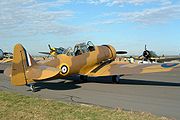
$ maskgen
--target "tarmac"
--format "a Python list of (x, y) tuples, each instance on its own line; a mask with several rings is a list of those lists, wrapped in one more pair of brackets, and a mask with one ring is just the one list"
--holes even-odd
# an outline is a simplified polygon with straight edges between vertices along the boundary
[[(35, 84), (38, 92), (31, 92), (27, 86), (12, 86), (10, 83), (10, 78), (6, 77), (4, 74), (0, 73), (0, 90), (15, 92), (25, 95), (29, 95), (47, 99), (54, 99), (67, 102), (71, 102), (92, 105), (97, 105), (101, 106), (115, 109), (119, 109), (151, 113), (156, 115), (176, 119), (180, 119), (180, 69), (179, 71), (164, 73), (159, 73), (145, 74), (137, 75), (125, 76), (121, 78), (121, 84), (113, 84), (110, 77), (98, 78), (88, 78), (88, 82), (84, 83), (80, 82), (78, 77), (70, 77), (66, 79), (58, 79), (49, 81), (45, 81), (41, 82)], [(6, 64), (0, 64), (0, 72), (10, 65), (10, 63)]]

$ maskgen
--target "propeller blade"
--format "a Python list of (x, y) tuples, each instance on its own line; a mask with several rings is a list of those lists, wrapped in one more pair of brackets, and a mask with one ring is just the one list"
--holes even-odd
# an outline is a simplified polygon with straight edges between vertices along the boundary
[(145, 45), (145, 52), (147, 50), (146, 43)]
[(127, 54), (127, 51), (116, 51), (116, 54)]
[(51, 46), (50, 45), (49, 43), (48, 45), (49, 49), (52, 50)]
[(49, 55), (51, 54), (48, 52), (39, 52), (37, 53)]

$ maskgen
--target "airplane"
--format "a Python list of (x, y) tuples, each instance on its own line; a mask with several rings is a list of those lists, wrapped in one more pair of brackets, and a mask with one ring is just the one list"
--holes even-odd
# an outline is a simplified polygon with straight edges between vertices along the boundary
[(123, 62), (115, 61), (116, 55), (118, 53), (125, 53), (125, 51), (116, 51), (114, 47), (110, 45), (94, 46), (91, 41), (86, 44), (80, 44), (74, 47), (73, 54), (60, 54), (52, 60), (42, 64), (36, 62), (21, 44), (16, 44), (14, 48), (12, 66), (11, 68), (7, 68), (4, 72), (4, 74), (11, 77), (11, 83), (16, 86), (28, 85), (33, 93), (35, 91), (35, 87), (34, 83), (43, 80), (51, 80), (55, 77), (62, 78), (74, 75), (80, 76), (80, 79), (86, 81), (88, 77), (97, 77), (110, 76), (113, 83), (120, 83), (120, 77), (131, 74), (142, 74), (156, 72), (167, 72), (176, 70), (180, 68), (180, 63), (166, 64), (131, 64)]
[(51, 47), (49, 43), (48, 46), (48, 47), (50, 51), (48, 52), (39, 52), (40, 54), (44, 54), (53, 56), (57, 56), (59, 54), (63, 54), (63, 51), (66, 49), (62, 47), (57, 48)]
[(147, 46), (145, 44), (145, 49), (142, 54), (143, 55), (141, 55), (137, 58), (133, 58), (136, 60), (143, 60), (139, 62), (145, 63), (147, 62), (154, 63), (152, 62), (162, 63), (174, 60), (180, 60), (180, 57), (165, 57), (163, 54), (162, 56), (158, 56), (154, 51), (147, 50)]
[[(54, 57), (55, 57), (60, 54), (72, 55), (79, 54), (84, 52), (83, 49), (84, 46), (86, 49), (87, 45), (92, 46), (93, 46), (93, 43), (90, 41), (89, 40), (86, 46), (86, 43), (79, 43), (75, 45), (74, 50), (75, 51), (77, 52), (73, 52), (73, 49), (70, 47), (69, 47), (66, 49), (62, 47), (57, 48), (53, 48), (49, 45), (48, 45), (50, 52), (39, 52), (39, 53), (53, 56)], [(117, 51), (117, 54), (125, 54), (128, 52), (124, 51)], [(78, 51), (75, 49), (80, 49)]]
[(142, 58), (144, 62), (145, 61), (149, 61), (147, 60), (152, 61), (155, 59), (153, 58), (158, 58), (158, 55), (153, 51), (151, 51), (147, 50), (147, 46), (145, 44), (145, 49), (142, 54), (143, 55), (141, 55), (137, 58), (144, 57)]
[(13, 57), (12, 53), (8, 52), (3, 52), (1, 48), (0, 50), (0, 63), (8, 62), (12, 61), (12, 57)]

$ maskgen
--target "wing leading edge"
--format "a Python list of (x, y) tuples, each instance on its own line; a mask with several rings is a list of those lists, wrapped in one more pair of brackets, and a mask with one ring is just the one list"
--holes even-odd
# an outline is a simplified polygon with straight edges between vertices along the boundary
[(179, 69), (180, 71), (180, 65), (179, 63), (175, 63), (171, 64), (172, 63), (160, 64), (133, 64), (117, 62), (113, 62), (104, 66), (98, 70), (94, 72), (94, 70), (90, 71), (92, 72), (87, 73), (88, 76), (95, 76), (93, 77), (100, 76), (106, 76), (121, 75), (138, 74), (150, 73), (159, 72), (167, 72)]

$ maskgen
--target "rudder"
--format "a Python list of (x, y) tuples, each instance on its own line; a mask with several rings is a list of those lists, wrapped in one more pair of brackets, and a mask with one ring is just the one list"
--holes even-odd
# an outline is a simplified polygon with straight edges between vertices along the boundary
[(12, 70), (11, 83), (14, 85), (18, 85), (16, 86), (28, 84), (28, 82), (31, 82), (27, 79), (26, 72), (28, 68), (29, 67), (30, 67), (35, 64), (35, 62), (31, 56), (29, 55), (21, 44), (16, 44), (14, 48), (12, 66)]

